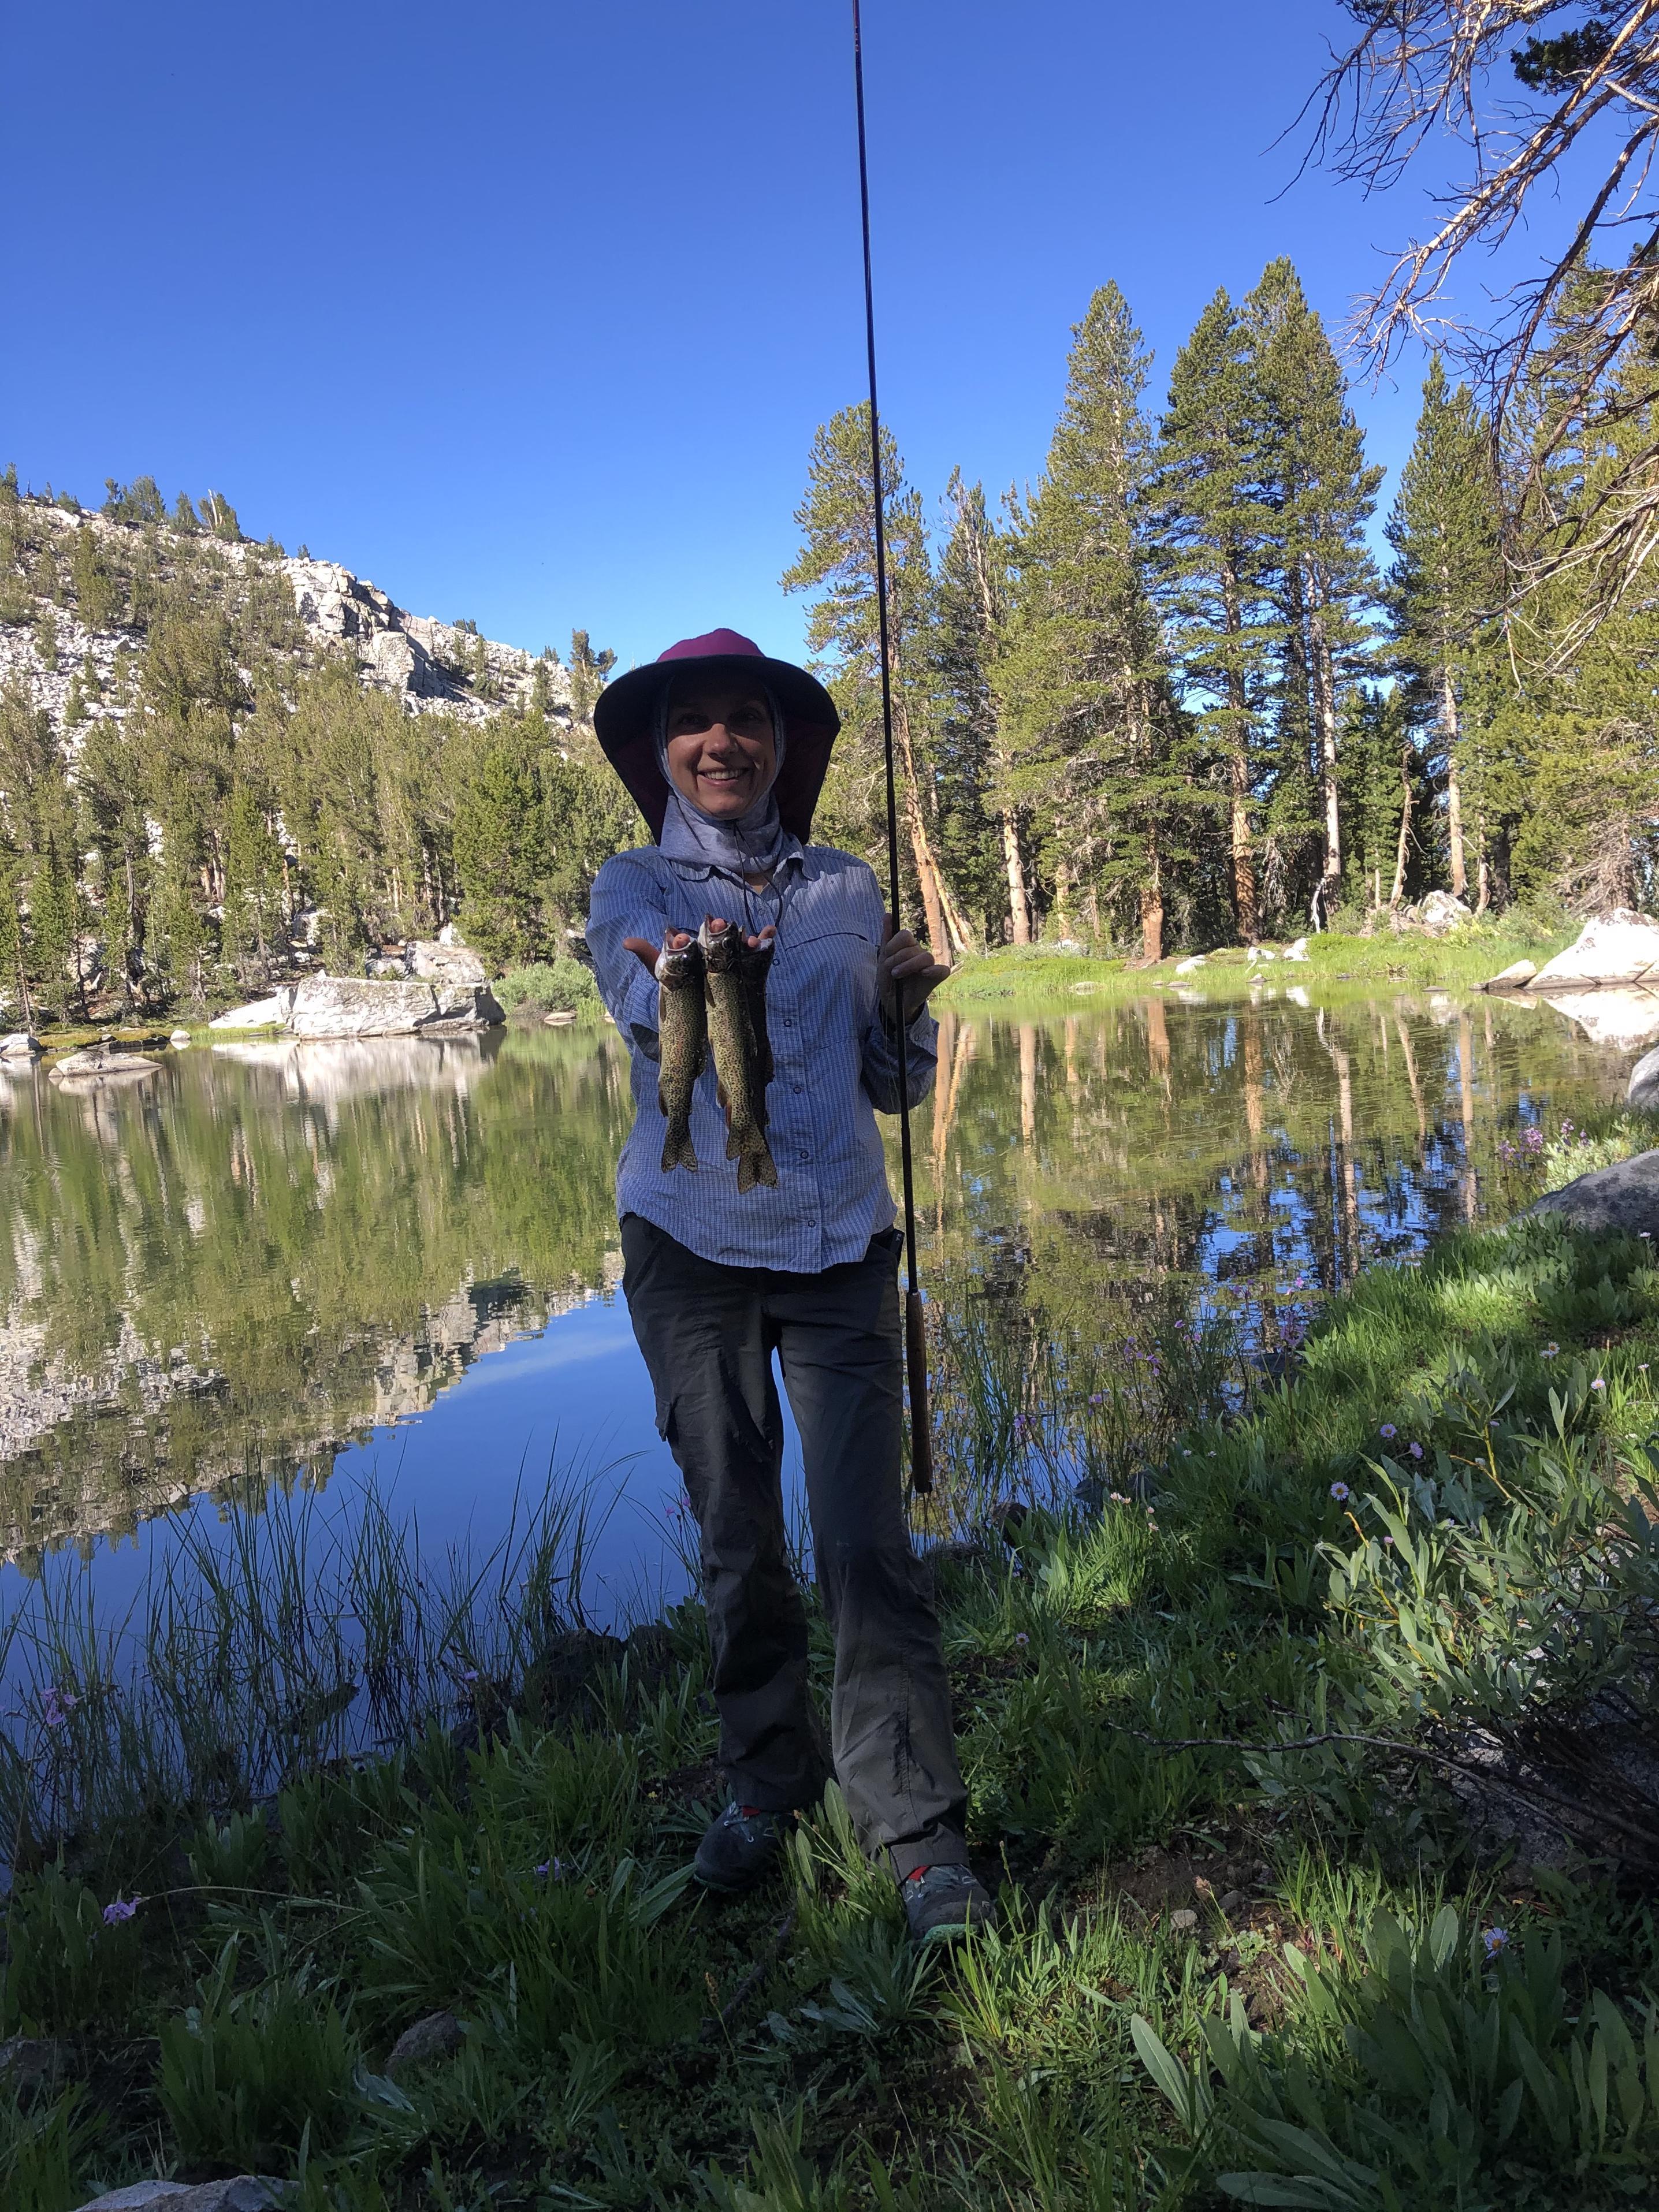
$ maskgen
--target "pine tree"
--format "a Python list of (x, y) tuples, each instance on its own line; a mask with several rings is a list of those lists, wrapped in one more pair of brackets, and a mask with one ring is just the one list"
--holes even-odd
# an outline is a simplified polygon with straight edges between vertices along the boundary
[(95, 531), (84, 522), (75, 534), (71, 556), (71, 580), (80, 621), (90, 631), (103, 631), (113, 627), (119, 615), (119, 595), (108, 566), (100, 550)]
[[(875, 575), (874, 504), (867, 402), (842, 410), (817, 430), (810, 457), (807, 489), (794, 518), (803, 538), (800, 552), (781, 581), (787, 592), (816, 591), (806, 633), (812, 652), (830, 654), (833, 684), (844, 726), (837, 775), (860, 776), (872, 797), (879, 787), (880, 643)], [(900, 805), (931, 943), (963, 951), (972, 941), (964, 920), (938, 864), (933, 780), (924, 770), (923, 735), (931, 707), (927, 690), (933, 584), (920, 496), (905, 483), (902, 462), (889, 430), (882, 429), (882, 463), (888, 591), (889, 651)]]
[(247, 783), (239, 779), (232, 783), (225, 818), (221, 956), (234, 965), (242, 985), (269, 980), (271, 950), (281, 915), (282, 850), (258, 798)]
[(982, 486), (969, 486), (956, 469), (945, 491), (950, 530), (938, 563), (933, 639), (943, 864), (950, 881), (963, 888), (987, 917), (993, 942), (1000, 933), (1018, 946), (1030, 943), (1031, 916), (1018, 803), (1010, 786), (1011, 761), (994, 690), (994, 672), (1008, 610), (1007, 544), (989, 520)]
[(1275, 613), (1271, 588), (1273, 519), (1263, 495), (1260, 427), (1247, 334), (1224, 289), (1213, 297), (1174, 364), (1160, 440), (1160, 488), (1172, 556), (1166, 599), (1179, 679), (1206, 744), (1220, 763), (1225, 793), (1231, 896), (1237, 933), (1248, 943), (1261, 934), (1262, 903), (1255, 841), (1266, 716), (1274, 678)]
[(1186, 726), (1168, 690), (1153, 594), (1161, 554), (1152, 492), (1156, 455), (1143, 401), (1150, 366), (1122, 293), (1111, 283), (1095, 293), (1069, 355), (1066, 396), (1042, 477), (1013, 544), (1014, 602), (996, 684), (1018, 766), (1014, 780), (1028, 796), (1043, 791), (1055, 860), (1057, 902), (1064, 915), (1075, 884), (1084, 880), (1112, 899), (1133, 890), (1144, 958), (1161, 958), (1167, 869), (1192, 799)]
[(1313, 919), (1339, 895), (1343, 872), (1338, 743), (1345, 695), (1365, 668), (1371, 636), (1368, 614), (1378, 598), (1378, 581), (1364, 533), (1383, 471), (1364, 463), (1363, 434), (1347, 403), (1346, 381), (1317, 314), (1310, 307), (1292, 264), (1284, 258), (1271, 263), (1243, 305), (1262, 495), (1273, 520), (1262, 550), (1275, 573), (1279, 634), (1279, 756), (1274, 794), (1274, 826), (1293, 848), (1308, 823), (1322, 845), (1322, 859), (1310, 905)]
[(1480, 626), (1502, 599), (1498, 547), (1499, 500), (1488, 428), (1467, 385), (1450, 389), (1437, 356), (1425, 380), (1416, 436), (1386, 530), (1395, 556), (1389, 578), (1389, 600), (1400, 653), (1411, 678), (1410, 698), (1416, 714), (1437, 726), (1446, 795), (1446, 825), (1453, 895), (1464, 897), (1468, 879), (1464, 799), (1466, 738), (1462, 725), (1462, 699), (1479, 648)]

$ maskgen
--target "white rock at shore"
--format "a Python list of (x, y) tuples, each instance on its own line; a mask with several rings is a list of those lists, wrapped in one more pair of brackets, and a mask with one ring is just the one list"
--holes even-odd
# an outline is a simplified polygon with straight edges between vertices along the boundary
[(1559, 954), (1534, 974), (1529, 988), (1544, 992), (1562, 988), (1648, 983), (1659, 988), (1659, 922), (1632, 909), (1616, 908), (1586, 923), (1576, 944)]
[(1206, 964), (1203, 955), (1194, 955), (1187, 957), (1176, 963), (1175, 973), (1179, 975), (1191, 974), (1203, 968)]
[(488, 979), (483, 962), (473, 949), (451, 941), (416, 941), (408, 946), (406, 957), (409, 975), (420, 979), (434, 979), (458, 984), (484, 985)]
[(1528, 959), (1523, 958), (1514, 963), (1487, 981), (1483, 988), (1489, 992), (1518, 990), (1529, 985), (1538, 972), (1536, 964)]
[(1471, 910), (1463, 901), (1447, 891), (1433, 890), (1423, 899), (1417, 911), (1420, 927), (1431, 936), (1440, 937), (1474, 918)]
[(229, 1031), (268, 1027), (280, 1027), (287, 1021), (295, 997), (295, 987), (284, 987), (268, 997), (228, 1010), (212, 1019), (208, 1026), (215, 1031)]
[(0, 1059), (33, 1059), (40, 1056), (43, 1048), (39, 1040), (28, 1031), (16, 1031), (0, 1037)]
[(53, 1079), (73, 1080), (82, 1079), (99, 1080), (149, 1075), (155, 1073), (159, 1063), (137, 1052), (123, 1052), (102, 1042), (95, 1046), (54, 1061), (48, 1072)]
[(291, 1035), (301, 1038), (333, 1039), (459, 1032), (496, 1026), (504, 1019), (503, 1012), (486, 986), (411, 978), (406, 981), (362, 981), (320, 975), (305, 978), (296, 990), (287, 1024)]

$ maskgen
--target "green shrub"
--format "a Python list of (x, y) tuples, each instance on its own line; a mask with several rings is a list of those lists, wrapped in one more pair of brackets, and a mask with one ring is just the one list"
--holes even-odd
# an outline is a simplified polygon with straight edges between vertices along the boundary
[(521, 1007), (538, 1012), (598, 1010), (600, 1002), (592, 975), (573, 957), (561, 956), (550, 962), (540, 962), (509, 969), (492, 987), (499, 1003), (509, 1014)]
[(63, 2212), (88, 2196), (86, 2166), (104, 2131), (100, 2117), (87, 2108), (85, 2091), (77, 2084), (56, 2099), (27, 2101), (15, 2094), (0, 2095), (0, 2201), (9, 2212)]
[(7, 1905), (3, 1927), (8, 1957), (0, 1989), (0, 2033), (71, 2033), (99, 2025), (120, 2028), (126, 2025), (137, 1997), (140, 1964), (138, 1936), (129, 1899), (112, 1899), (104, 1905), (88, 1887), (54, 1865), (15, 1888)]
[(234, 1937), (226, 1944), (213, 1973), (198, 1985), (198, 2003), (162, 2025), (157, 2090), (183, 2161), (236, 2172), (260, 2172), (289, 2163), (305, 2138), (312, 2149), (325, 2149), (343, 2141), (359, 2113), (353, 2089), (356, 2051), (346, 2020), (331, 2000), (311, 1989), (306, 1972), (275, 1978), (247, 1991), (233, 1990), (240, 1947)]

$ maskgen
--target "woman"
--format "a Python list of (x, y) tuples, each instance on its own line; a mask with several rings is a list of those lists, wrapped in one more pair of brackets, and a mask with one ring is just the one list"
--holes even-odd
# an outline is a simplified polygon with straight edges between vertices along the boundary
[[(657, 842), (607, 861), (593, 887), (587, 933), (605, 1001), (630, 1049), (636, 1117), (617, 1171), (625, 1296), (654, 1389), (658, 1425), (680, 1466), (699, 1527), (721, 1755), (732, 1799), (699, 1844), (695, 1872), (710, 1888), (735, 1893), (762, 1880), (779, 1856), (789, 1817), (817, 1800), (829, 1771), (807, 1686), (807, 1620), (789, 1568), (781, 1490), (782, 1419), (771, 1364), (775, 1350), (800, 1434), (819, 1587), (836, 1644), (830, 1733), (835, 1770), (866, 1850), (888, 1856), (915, 1936), (962, 1929), (989, 1917), (990, 1899), (966, 1865), (963, 1792), (929, 1581), (911, 1551), (902, 1505), (897, 1261), (902, 1249), (874, 1112), (899, 1110), (896, 1025), (902, 1004), (911, 1103), (932, 1086), (936, 1032), (926, 997), (948, 971), (907, 932), (890, 927), (874, 874), (862, 860), (806, 842), (839, 720), (829, 695), (813, 678), (727, 629), (682, 642), (612, 684), (597, 702), (595, 729)], [(750, 944), (775, 933), (766, 1007), (775, 1067), (765, 1104), (777, 1184), (738, 1192), (712, 1066), (698, 1079), (690, 1117), (696, 1168), (661, 1168), (665, 1122), (658, 1101), (658, 958), (710, 917), (742, 929)]]

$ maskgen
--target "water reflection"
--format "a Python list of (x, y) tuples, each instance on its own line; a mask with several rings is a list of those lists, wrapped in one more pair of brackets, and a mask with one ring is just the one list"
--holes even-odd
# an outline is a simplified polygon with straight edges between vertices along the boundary
[[(329, 1477), (343, 1452), (398, 1465), (428, 1514), (487, 1528), (525, 1468), (553, 1449), (635, 1455), (640, 1510), (649, 1516), (671, 1480), (620, 1308), (611, 1174), (629, 1115), (623, 1050), (609, 1032), (526, 1030), (459, 1040), (380, 1040), (345, 1045), (233, 1042), (167, 1056), (154, 1080), (72, 1098), (31, 1069), (6, 1066), (0, 1086), (0, 1549), (28, 1561), (52, 1545), (130, 1530), (198, 1492)], [(988, 1280), (1029, 1285), (1053, 1326), (1109, 1335), (1127, 1297), (1152, 1277), (1255, 1285), (1271, 1339), (1278, 1283), (1339, 1288), (1376, 1256), (1409, 1249), (1445, 1222), (1478, 1218), (1496, 1138), (1520, 1115), (1581, 1110), (1620, 1089), (1625, 1066), (1554, 1016), (1492, 1000), (1308, 999), (1301, 988), (1233, 1002), (1100, 1001), (1042, 1018), (942, 1019), (938, 1086), (915, 1133), (925, 1265), (937, 1297), (962, 1301)], [(624, 1518), (623, 1548), (646, 1538)]]

